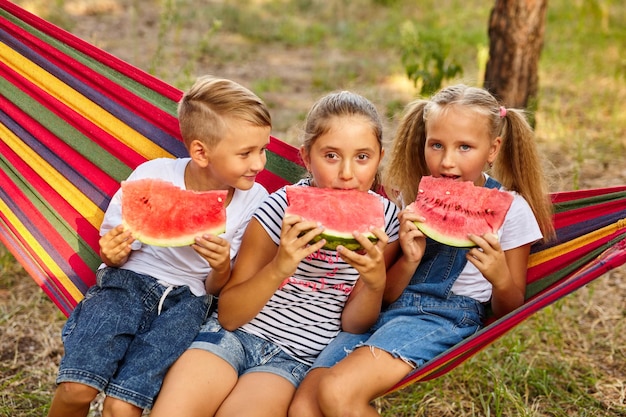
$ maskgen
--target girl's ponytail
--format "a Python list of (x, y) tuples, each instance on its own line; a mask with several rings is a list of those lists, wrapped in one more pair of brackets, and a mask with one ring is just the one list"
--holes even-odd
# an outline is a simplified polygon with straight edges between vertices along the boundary
[(551, 240), (555, 235), (552, 219), (553, 208), (550, 200), (541, 159), (534, 141), (534, 133), (522, 110), (514, 109), (505, 109), (505, 111), (499, 110), (503, 121), (500, 135), (502, 139), (501, 149), (492, 169), (493, 176), (499, 180), (505, 188), (515, 191), (524, 197), (532, 209), (544, 236), (544, 240)]
[(426, 137), (424, 115), (424, 109), (428, 101), (424, 100), (415, 100), (407, 105), (395, 136), (390, 157), (385, 166), (384, 175), (384, 190), (388, 197), (397, 204), (401, 206), (414, 202), (419, 182), (422, 176), (429, 174), (424, 155), (424, 150)]

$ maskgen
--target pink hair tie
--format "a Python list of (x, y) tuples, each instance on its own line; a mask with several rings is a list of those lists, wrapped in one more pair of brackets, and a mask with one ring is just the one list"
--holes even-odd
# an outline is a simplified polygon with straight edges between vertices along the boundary
[(507, 109), (503, 106), (500, 106), (499, 110), (499, 114), (501, 118), (503, 118), (505, 117), (507, 113)]

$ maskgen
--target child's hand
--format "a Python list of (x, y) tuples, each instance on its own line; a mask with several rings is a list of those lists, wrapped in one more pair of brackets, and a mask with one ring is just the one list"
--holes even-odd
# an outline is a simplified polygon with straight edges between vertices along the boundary
[(124, 264), (127, 260), (131, 252), (131, 245), (135, 240), (132, 236), (130, 231), (125, 231), (123, 225), (119, 225), (112, 229), (99, 239), (100, 253), (102, 261), (108, 266), (114, 267), (118, 267)]
[(384, 288), (386, 280), (386, 268), (384, 256), (384, 251), (389, 239), (383, 229), (375, 228), (371, 231), (379, 240), (374, 244), (364, 235), (356, 232), (353, 234), (355, 238), (361, 245), (363, 249), (357, 251), (352, 251), (342, 246), (338, 246), (337, 250), (342, 259), (356, 269), (360, 274), (360, 278), (364, 284), (372, 289), (380, 289)]
[(469, 250), (467, 257), (468, 261), (472, 263), (491, 284), (495, 285), (498, 279), (508, 279), (510, 274), (506, 260), (505, 254), (500, 245), (497, 235), (491, 233), (487, 233), (482, 236), (469, 235), (470, 239), (479, 246)]
[(424, 222), (427, 220), (413, 212), (409, 206), (398, 214), (399, 224), (400, 222), (399, 239), (405, 261), (413, 263), (419, 263), (421, 260), (425, 251), (426, 243), (426, 239), (424, 235), (417, 227), (415, 222)]
[(195, 243), (190, 246), (207, 261), (213, 270), (219, 273), (225, 273), (230, 271), (230, 244), (226, 239), (213, 235), (206, 234), (195, 238)]
[(316, 236), (322, 233), (323, 227), (312, 221), (306, 221), (297, 216), (287, 215), (283, 220), (281, 231), (281, 236), (276, 255), (273, 260), (275, 267), (280, 276), (286, 278), (292, 276), (295, 272), (300, 262), (308, 256), (316, 252), (322, 248), (325, 243), (324, 239), (309, 245), (309, 242)]

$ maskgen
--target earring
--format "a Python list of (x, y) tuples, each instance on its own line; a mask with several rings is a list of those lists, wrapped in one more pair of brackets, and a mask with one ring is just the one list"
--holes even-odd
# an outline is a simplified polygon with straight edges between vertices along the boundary
[(490, 169), (491, 168), (493, 167), (493, 162), (489, 162), (488, 164)]

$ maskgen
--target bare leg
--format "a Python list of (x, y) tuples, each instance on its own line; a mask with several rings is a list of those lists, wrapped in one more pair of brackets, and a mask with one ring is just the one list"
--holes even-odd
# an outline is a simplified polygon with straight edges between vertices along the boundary
[(318, 388), (320, 381), (329, 370), (329, 368), (315, 368), (310, 371), (299, 385), (289, 408), (289, 417), (324, 417), (318, 403)]
[(190, 349), (185, 352), (174, 364), (167, 373), (162, 387), (150, 415), (152, 417), (170, 417), (174, 416), (187, 417), (200, 417), (213, 416), (224, 400), (229, 394), (237, 382), (237, 373), (230, 364), (212, 353), (198, 349)]
[(251, 372), (240, 377), (235, 387), (219, 409), (215, 417), (276, 417), (287, 416), (287, 410), (296, 388), (287, 380), (275, 374), (264, 372)]
[(110, 397), (106, 397), (103, 404), (103, 408), (102, 417), (141, 417), (143, 410), (135, 405), (128, 403), (119, 399)]
[(48, 417), (84, 417), (88, 415), (90, 404), (95, 398), (99, 391), (87, 385), (70, 382), (62, 382), (57, 388), (48, 413)]
[(357, 349), (346, 358), (333, 367), (321, 378), (318, 390), (319, 405), (324, 417), (371, 416), (379, 416), (378, 412), (370, 405), (371, 401), (383, 394), (410, 372), (413, 368), (403, 360), (395, 358), (386, 352), (365, 346)]

